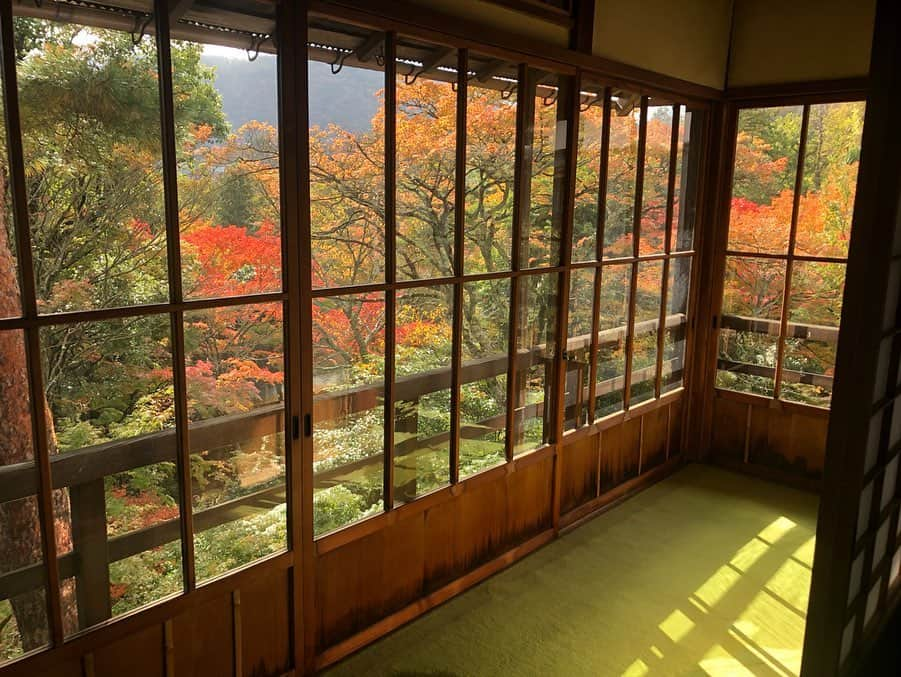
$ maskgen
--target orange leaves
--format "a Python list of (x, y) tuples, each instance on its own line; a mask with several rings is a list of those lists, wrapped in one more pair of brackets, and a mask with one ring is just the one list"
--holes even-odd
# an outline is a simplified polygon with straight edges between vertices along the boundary
[(278, 291), (281, 287), (281, 238), (277, 226), (270, 222), (264, 222), (255, 230), (237, 225), (217, 226), (207, 223), (195, 227), (183, 236), (195, 265), (196, 281), (192, 295), (204, 297), (218, 297)]

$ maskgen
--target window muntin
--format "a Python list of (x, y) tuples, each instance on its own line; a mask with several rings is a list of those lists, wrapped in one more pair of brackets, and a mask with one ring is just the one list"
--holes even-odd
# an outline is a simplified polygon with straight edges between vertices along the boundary
[(403, 503), (450, 483), (451, 397), (450, 376), (453, 348), (454, 285), (405, 288), (397, 292), (395, 306), (395, 351), (394, 451), (395, 503)]
[[(287, 541), (284, 392), (283, 304), (269, 303), (190, 311), (184, 314), (186, 354), (186, 381), (192, 477), (203, 478), (193, 492), (196, 577), (202, 582), (262, 557), (285, 549)], [(213, 517), (210, 509), (226, 505), (234, 509), (225, 519)]]
[(397, 280), (449, 277), (454, 275), (456, 163), (457, 50), (450, 48), (436, 48), (404, 40), (397, 66), (396, 87), (396, 241)]
[[(80, 552), (73, 582), (63, 576), (61, 595), (69, 607), (64, 612), (78, 618), (77, 630), (152, 603), (183, 588), (177, 445), (170, 326), (166, 315), (151, 316), (47, 326), (40, 331), (45, 396), (51, 419), (47, 424), (50, 447), (62, 455), (77, 453), (91, 460), (84, 471), (70, 483), (60, 469), (56, 483), (65, 482), (71, 512), (67, 520), (65, 503), (57, 502), (55, 518), (59, 533), (71, 533), (71, 545)], [(105, 538), (109, 556), (109, 563), (97, 559), (96, 538)], [(85, 586), (92, 592), (67, 596), (67, 586)], [(89, 530), (100, 522), (99, 534)], [(92, 587), (99, 583), (107, 595)], [(57, 552), (61, 560), (69, 551)], [(153, 538), (141, 538), (150, 531)]]
[(619, 92), (611, 97), (611, 113), (609, 117), (609, 151), (607, 157), (607, 183), (605, 197), (605, 215), (603, 249), (603, 258), (633, 257), (633, 238), (636, 188), (638, 165), (638, 143), (640, 119), (640, 97), (636, 94)]
[(841, 258), (847, 257), (856, 188), (857, 174), (865, 106), (858, 102), (812, 105), (810, 109), (804, 160), (804, 173), (799, 207), (795, 254), (800, 255)]
[(474, 274), (510, 270), (512, 263), (513, 211), (518, 73), (516, 67), (499, 60), (470, 54), (468, 70), (470, 74), (467, 86), (464, 258), (464, 274)]
[[(454, 303), (442, 308), (454, 316), (441, 321), (457, 328), (448, 367), (445, 357), (436, 369), (449, 371), (450, 403), (458, 400), (459, 431), (448, 440), (453, 459), (454, 443), (460, 459), (459, 474), (465, 476), (504, 460), (515, 451), (518, 455), (554, 440), (554, 380), (558, 358), (557, 320), (559, 269), (546, 273), (532, 269), (559, 265), (568, 152), (564, 145), (568, 79), (554, 74), (530, 71), (531, 80), (520, 77), (526, 69), (469, 54), (466, 85), (461, 81), (457, 88), (470, 92), (484, 90), (481, 105), (477, 96), (455, 97), (454, 114), (454, 169), (440, 177), (443, 182), (452, 174), (454, 192), (457, 186), (467, 187), (465, 194), (447, 193), (452, 224), (449, 266), (444, 273), (427, 272), (404, 280), (399, 256), (388, 270), (384, 260), (363, 257), (329, 277), (314, 278), (314, 444), (316, 453), (315, 510), (313, 511), (317, 536), (382, 510), (387, 497), (384, 494), (385, 463), (398, 442), (393, 421), (386, 427), (384, 423), (401, 402), (399, 389), (406, 369), (400, 351), (409, 347), (398, 337), (398, 319), (404, 319), (403, 298), (414, 291), (452, 293)], [(277, 537), (273, 546), (253, 540), (245, 552), (219, 560), (214, 549), (230, 542), (217, 529), (232, 525), (208, 522), (202, 512), (226, 506), (218, 487), (208, 485), (198, 493), (186, 491), (189, 500), (194, 497), (194, 531), (184, 547), (193, 547), (198, 567), (188, 573), (201, 582), (279, 550), (286, 530), (283, 496), (284, 418), (276, 418), (263, 429), (248, 429), (253, 439), (211, 448), (205, 431), (220, 419), (244, 414), (254, 417), (268, 415), (268, 407), (283, 410), (282, 316), (292, 305), (281, 285), (283, 259), (291, 266), (297, 263), (282, 254), (281, 228), (263, 229), (263, 219), (249, 219), (239, 230), (244, 239), (228, 250), (213, 242), (206, 257), (195, 234), (207, 230), (204, 220), (224, 221), (210, 226), (227, 231), (225, 222), (245, 219), (227, 218), (223, 214), (246, 214), (248, 204), (224, 199), (250, 181), (278, 221), (278, 157), (274, 124), (271, 130), (251, 129), (254, 134), (265, 130), (265, 137), (223, 138), (212, 123), (206, 141), (194, 137), (189, 148), (175, 140), (181, 163), (174, 177), (179, 180), (179, 217), (184, 221), (180, 237), (182, 270), (164, 270), (165, 286), (181, 276), (188, 304), (170, 296), (167, 289), (159, 302), (178, 302), (146, 318), (138, 308), (124, 313), (126, 320), (106, 320), (109, 315), (85, 315), (83, 324), (158, 321), (168, 340), (159, 332), (156, 348), (184, 356), (169, 374), (178, 396), (176, 371), (185, 368), (187, 413), (181, 418), (176, 400), (173, 417), (177, 433), (185, 435), (195, 470), (202, 466), (203, 455), (221, 457), (239, 486), (235, 500), (242, 500), (250, 490), (273, 491), (272, 523), (266, 528)], [(467, 138), (476, 134), (479, 106), (494, 107), (493, 114), (504, 118), (486, 140), (478, 142), (510, 155), (518, 105), (527, 105), (530, 109), (519, 148), (539, 146), (540, 153), (526, 156), (519, 188), (522, 190), (523, 205), (516, 223), (512, 198), (515, 173), (511, 157), (508, 166), (497, 169), (491, 220), (509, 229), (509, 263), (503, 236), (490, 257), (480, 253), (482, 263), (467, 268), (470, 194), (465, 178), (460, 180), (461, 170), (455, 163), (463, 156), (468, 161), (461, 174), (466, 178), (472, 167), (476, 144)], [(372, 213), (364, 215), (365, 249), (383, 253), (387, 235), (400, 233), (399, 212), (392, 215), (383, 188), (400, 179), (384, 173), (388, 164), (400, 170), (400, 157), (377, 159), (366, 169)], [(384, 79), (383, 69), (395, 73), (399, 67), (427, 63), (413, 53), (418, 49), (432, 51), (444, 48), (403, 40), (389, 46), (398, 50), (398, 60), (387, 67), (383, 60), (391, 53), (384, 35), (377, 35), (356, 28), (346, 32), (356, 55), (364, 40), (377, 45), (365, 73)], [(315, 335), (326, 314), (346, 327), (366, 328), (362, 342), (357, 335), (347, 340), (366, 345), (363, 368), (354, 362), (356, 355), (341, 355), (340, 348)], [(335, 423), (343, 436), (368, 445), (350, 464), (321, 452), (331, 444), (322, 435)], [(621, 290), (625, 303), (623, 319), (616, 325), (625, 346), (627, 343), (634, 255), (624, 260), (625, 284)], [(596, 310), (574, 306), (570, 318), (571, 335), (587, 333), (592, 341), (592, 324), (598, 325)], [(230, 394), (211, 403), (208, 396), (218, 388), (249, 393), (249, 401), (241, 404), (246, 411), (233, 412)], [(378, 92), (368, 92), (383, 116), (383, 138), (393, 114), (378, 102), (387, 100), (392, 87), (399, 88), (395, 77), (387, 85), (380, 101)], [(599, 265), (572, 276), (577, 288), (583, 281), (592, 294), (603, 273)], [(141, 561), (131, 561), (131, 554), (115, 560), (110, 573), (124, 579)], [(436, 70), (446, 75), (465, 54), (454, 52)], [(240, 254), (259, 248), (262, 239), (266, 251), (259, 260), (240, 261)], [(202, 180), (219, 186), (220, 201), (202, 193)], [(467, 123), (465, 132), (456, 126), (461, 100), (465, 102)], [(239, 370), (221, 384), (218, 372), (224, 363)], [(203, 148), (205, 142), (213, 145), (232, 141), (241, 145), (241, 154), (232, 148)], [(166, 535), (178, 537), (181, 527), (165, 519)], [(69, 327), (67, 318), (42, 323), (43, 328)], [(593, 387), (593, 374), (585, 369), (580, 388)], [(204, 133), (176, 120), (176, 132)], [(186, 63), (175, 63), (174, 77), (176, 89)], [(596, 157), (595, 180), (601, 182), (600, 167), (607, 158)], [(371, 418), (355, 428), (352, 417), (360, 413)], [(340, 152), (333, 146), (323, 152), (328, 163)], [(190, 36), (184, 27), (172, 31), (177, 41)], [(336, 203), (335, 193), (323, 193), (322, 204)], [(348, 45), (330, 53), (330, 60), (348, 53)], [(583, 402), (580, 423), (590, 416), (589, 405)], [(249, 311), (258, 321), (245, 321), (235, 316)], [(490, 373), (483, 370), (482, 361), (497, 362)], [(335, 24), (313, 27), (337, 33)], [(510, 359), (519, 351), (528, 354), (527, 360)], [(259, 58), (273, 50), (268, 39)], [(172, 564), (182, 578), (184, 562)], [(434, 73), (419, 77), (447, 82)], [(603, 234), (603, 214), (594, 216)], [(603, 137), (603, 104), (596, 109), (601, 111), (600, 135)], [(314, 264), (322, 261), (313, 242)], [(505, 421), (514, 421), (507, 440)], [(482, 80), (478, 74), (501, 68)], [(224, 37), (232, 45), (243, 37)], [(351, 69), (354, 59), (348, 58), (344, 66)], [(171, 233), (182, 224), (169, 223)], [(69, 551), (61, 545), (60, 552), (66, 558)], [(370, 149), (378, 152), (378, 139)], [(384, 441), (390, 437), (389, 455)], [(244, 464), (252, 460), (253, 471)], [(165, 243), (170, 252), (175, 243)]]
[(157, 51), (153, 37), (143, 36), (134, 47), (128, 32), (19, 16), (15, 19), (14, 30), (19, 49), (17, 53), (17, 79), (25, 165), (39, 170), (25, 173), (37, 300), (41, 314), (138, 305), (165, 301), (168, 297), (166, 239), (163, 199), (159, 99), (157, 83)]
[(383, 36), (345, 27), (340, 33), (314, 25), (311, 29), (308, 66), (310, 133), (310, 161), (312, 283), (314, 288), (385, 282), (385, 81), (384, 68), (385, 48)]
[(604, 266), (601, 270), (601, 287), (596, 302), (599, 306), (598, 351), (595, 380), (596, 388), (595, 418), (601, 418), (622, 409), (625, 401), (624, 390), (631, 290), (631, 264), (626, 264)]
[(670, 238), (670, 251), (675, 252), (690, 251), (694, 249), (694, 232), (697, 204), (699, 157), (701, 146), (697, 124), (694, 120), (696, 114), (685, 106), (679, 106), (679, 126), (676, 152), (673, 206), (673, 222)]
[(599, 204), (603, 203), (604, 198), (600, 191), (601, 172), (605, 118), (604, 97), (604, 87), (592, 88), (583, 84), (580, 93), (579, 132), (575, 181), (572, 253), (572, 262), (594, 261), (598, 259), (597, 238), (599, 211)]
[[(195, 41), (173, 40), (171, 45), (176, 128), (178, 136), (178, 186), (182, 271), (185, 298), (192, 299), (212, 299), (282, 291), (281, 227), (279, 181), (278, 112), (276, 54), (261, 52), (251, 62), (240, 50), (220, 47), (215, 50)], [(197, 83), (197, 72), (207, 71), (207, 79)]]
[[(584, 323), (594, 307), (596, 333), (587, 352), (590, 364), (586, 399), (575, 384), (584, 353), (567, 346), (566, 431), (680, 389), (683, 379), (697, 187), (704, 119), (702, 110), (599, 85), (587, 80), (580, 87), (580, 132), (576, 167), (573, 245), (574, 265), (569, 288), (570, 342), (573, 322)], [(597, 268), (596, 291), (585, 294), (588, 273)], [(594, 242), (602, 242), (602, 259), (596, 262), (591, 249)], [(591, 217), (600, 216), (592, 228)]]
[(463, 284), (462, 332), (461, 337), (460, 452), (460, 477), (464, 478), (481, 470), (505, 461), (509, 357), (510, 279), (469, 281)]
[(762, 253), (783, 253), (788, 249), (791, 226), (803, 109), (800, 105), (774, 108), (744, 109), (739, 112), (738, 131), (732, 187), (732, 207), (730, 211), (728, 249), (732, 251)]
[[(22, 144), (13, 144), (9, 163), (25, 170), (29, 217), (15, 220), (32, 249), (36, 292), (20, 304), (37, 320), (23, 330), (45, 390), (30, 412), (45, 423), (36, 453), (53, 455), (51, 502), (59, 567), (62, 634), (68, 636), (179, 592), (287, 547), (284, 463), (283, 315), (282, 260), (273, 11), (242, 14), (236, 7), (219, 31), (203, 27), (192, 8), (171, 26), (172, 43), (162, 44), (152, 31), (154, 2), (113, 3), (112, 11), (65, 6), (67, 22), (28, 17), (42, 9), (19, 3), (3, 40), (15, 40)], [(1, 499), (18, 517), (16, 530), (26, 533), (29, 495)], [(271, 322), (245, 315), (244, 297), (263, 297)], [(242, 79), (259, 89), (248, 109), (234, 95)], [(259, 416), (258, 406), (273, 407), (269, 434), (247, 422)], [(1, 297), (10, 299), (15, 272), (3, 271)], [(6, 212), (3, 249), (11, 253), (12, 214)], [(258, 460), (270, 453), (275, 469)], [(256, 531), (265, 513), (267, 534)], [(31, 494), (38, 490), (37, 480), (27, 480)], [(267, 491), (267, 501), (257, 501), (260, 487)], [(183, 519), (186, 508), (194, 513), (192, 522)], [(134, 31), (115, 29), (132, 22)], [(166, 98), (175, 116), (167, 118)]]
[(517, 347), (517, 365), (514, 408), (514, 455), (519, 455), (537, 448), (550, 441), (552, 434), (552, 417), (554, 378), (555, 332), (558, 276), (554, 274), (532, 274), (519, 278), (517, 305), (518, 318)]
[(828, 408), (830, 402), (844, 277), (865, 105), (861, 101), (788, 107), (746, 109), (739, 111), (729, 238), (719, 336), (717, 387)]
[(636, 404), (654, 398), (657, 367), (657, 358), (660, 308), (665, 281), (664, 276), (664, 261), (644, 261), (637, 264), (633, 322), (632, 327), (632, 344), (630, 398), (630, 404)]
[(385, 337), (386, 305), (383, 291), (364, 294), (338, 296), (315, 299), (313, 303), (313, 363), (314, 531), (318, 534), (333, 530), (381, 510), (384, 497), (382, 484), (384, 456)]
[(656, 105), (652, 99), (647, 110), (647, 115), (640, 224), (639, 255), (662, 254), (665, 250), (665, 242), (667, 227), (667, 205), (669, 201), (669, 188), (674, 106), (663, 104)]
[(570, 281), (567, 340), (566, 347), (566, 371), (564, 387), (564, 396), (566, 404), (565, 421), (564, 425), (567, 430), (576, 428), (588, 421), (589, 393), (589, 385), (591, 377), (591, 356), (593, 313), (593, 304), (585, 301), (594, 298), (596, 268), (581, 268), (572, 271)]
[(664, 318), (663, 355), (661, 379), (661, 394), (674, 390), (682, 385), (684, 377), (688, 324), (689, 295), (691, 288), (691, 272), (692, 260), (689, 256), (670, 259), (667, 286), (667, 306)]
[(520, 255), (521, 268), (534, 268), (559, 265), (561, 254), (562, 212), (560, 203), (563, 199), (567, 152), (565, 147), (566, 111), (565, 103), (568, 96), (568, 81), (552, 73), (529, 69), (527, 76), (529, 91), (533, 94), (531, 115), (527, 123), (526, 138), (532, 140), (525, 155), (529, 166), (528, 211), (520, 236), (522, 248)]

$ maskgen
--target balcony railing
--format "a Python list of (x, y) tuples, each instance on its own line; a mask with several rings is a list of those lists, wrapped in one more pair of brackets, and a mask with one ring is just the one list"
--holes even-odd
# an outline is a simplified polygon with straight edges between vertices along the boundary
[[(60, 580), (75, 578), (82, 625), (91, 625), (111, 617), (109, 593), (109, 564), (177, 540), (181, 535), (178, 517), (148, 527), (109, 537), (107, 532), (104, 478), (161, 462), (176, 462), (176, 435), (172, 429), (50, 456), (52, 488), (69, 490), (74, 550), (59, 556)], [(188, 436), (191, 454), (253, 441), (285, 430), (285, 405), (277, 404), (244, 413), (191, 423)], [(266, 511), (286, 501), (285, 485), (263, 489), (192, 513), (196, 534), (250, 514)], [(383, 384), (371, 384), (335, 393), (325, 393), (314, 396), (314, 421), (321, 422), (379, 407), (385, 390)], [(0, 504), (33, 496), (39, 491), (34, 463), (24, 463), (0, 467)], [(395, 380), (396, 401), (413, 401), (428, 394), (452, 387), (452, 370), (443, 368)], [(0, 574), (0, 601), (42, 587), (46, 578), (40, 563)], [(465, 384), (507, 374), (508, 360), (506, 353), (464, 363), (461, 367), (461, 382)], [(365, 466), (382, 462), (383, 452), (314, 472), (317, 486), (326, 486)], [(474, 424), (462, 424), (460, 434), (464, 439), (482, 436), (486, 430), (502, 430), (507, 420), (503, 413)], [(517, 353), (518, 374), (526, 374), (529, 366), (552, 363), (552, 357), (545, 354), (545, 345)], [(423, 440), (414, 437), (398, 444), (393, 452), (396, 458), (448, 439), (448, 432)], [(549, 410), (540, 402), (516, 407), (517, 420), (533, 417), (547, 417)], [(615, 345), (626, 338), (627, 328), (623, 326), (599, 332), (598, 345)], [(565, 394), (567, 417), (573, 415), (588, 390), (578, 388)], [(625, 378), (621, 375), (597, 383), (596, 392), (601, 395), (624, 388)], [(590, 347), (591, 335), (569, 338), (566, 350), (571, 352)], [(635, 336), (657, 332), (657, 319), (636, 324)], [(577, 383), (582, 383), (586, 362), (567, 361), (567, 373), (577, 373)], [(685, 315), (676, 314), (666, 317), (666, 329), (675, 330), (685, 326)], [(633, 371), (632, 383), (654, 377), (655, 365)], [(681, 358), (665, 365), (665, 369), (681, 368)]]
[[(721, 328), (744, 332), (778, 336), (780, 328), (780, 321), (730, 315), (722, 315), (720, 323)], [(786, 338), (802, 339), (816, 341), (836, 346), (840, 330), (836, 327), (788, 322), (786, 330)], [(718, 369), (747, 375), (774, 378), (776, 371), (775, 367), (764, 365), (742, 362), (719, 358), (717, 364)], [(783, 368), (782, 377), (783, 382), (812, 385), (828, 388), (832, 387), (833, 379), (831, 375), (797, 371)]]

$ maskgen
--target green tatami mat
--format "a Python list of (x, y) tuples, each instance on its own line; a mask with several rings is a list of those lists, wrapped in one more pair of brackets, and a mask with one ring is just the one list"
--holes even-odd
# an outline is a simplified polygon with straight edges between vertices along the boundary
[(414, 677), (420, 675), (602, 676), (613, 675), (793, 675), (799, 672), (814, 546), (817, 497), (707, 466), (691, 465), (614, 509), (590, 521), (504, 571), (333, 667), (327, 675)]

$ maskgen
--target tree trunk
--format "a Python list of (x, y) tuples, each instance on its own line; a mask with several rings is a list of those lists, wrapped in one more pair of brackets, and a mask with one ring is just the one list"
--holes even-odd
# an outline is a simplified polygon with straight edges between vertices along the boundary
[[(32, 427), (26, 357), (22, 333), (18, 331), (2, 331), (0, 335), (0, 466), (33, 461)], [(37, 498), (30, 497), (0, 505), (0, 571), (10, 571), (42, 561), (42, 542)], [(36, 589), (10, 599), (23, 650), (29, 651), (47, 644), (49, 639), (45, 590)], [(21, 312), (16, 266), (5, 220), (5, 181), (0, 180), (0, 317), (19, 316)], [(70, 551), (72, 546), (68, 491), (54, 491), (53, 500), (56, 541), (59, 553)], [(75, 631), (76, 627), (73, 584), (67, 583), (62, 587), (64, 624), (67, 632)], [(52, 453), (56, 452), (55, 437), (49, 410), (44, 402)]]

